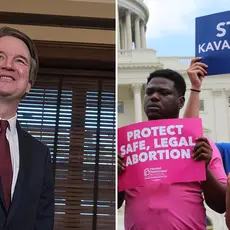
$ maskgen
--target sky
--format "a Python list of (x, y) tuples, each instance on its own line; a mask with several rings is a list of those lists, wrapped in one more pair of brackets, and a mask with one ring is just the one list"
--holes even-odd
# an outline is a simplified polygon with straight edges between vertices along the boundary
[(211, 14), (230, 10), (230, 0), (144, 0), (145, 4), (148, 6), (150, 15), (149, 20), (147, 24), (147, 47), (155, 49), (157, 52), (157, 56), (195, 56), (195, 18), (197, 17)]

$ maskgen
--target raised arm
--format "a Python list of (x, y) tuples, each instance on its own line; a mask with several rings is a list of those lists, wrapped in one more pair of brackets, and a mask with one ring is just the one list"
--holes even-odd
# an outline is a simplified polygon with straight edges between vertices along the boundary
[(207, 65), (203, 63), (200, 62), (202, 59), (198, 57), (193, 59), (192, 60), (190, 66), (187, 71), (191, 84), (190, 93), (189, 99), (185, 109), (184, 118), (195, 118), (199, 117), (200, 97), (200, 92), (203, 78), (207, 75), (207, 70), (206, 72), (207, 66)]

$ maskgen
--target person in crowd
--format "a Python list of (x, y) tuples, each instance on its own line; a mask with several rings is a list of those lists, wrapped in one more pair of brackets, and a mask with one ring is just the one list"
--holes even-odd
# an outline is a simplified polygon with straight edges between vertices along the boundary
[[(120, 208), (125, 200), (125, 230), (141, 229), (150, 230), (163, 230), (167, 229), (172, 230), (182, 229), (201, 230), (206, 230), (206, 216), (202, 193), (208, 206), (218, 213), (225, 213), (225, 199), (227, 179), (224, 170), (220, 154), (215, 144), (205, 137), (199, 137), (193, 151), (193, 159), (197, 161), (204, 161), (206, 165), (206, 181), (185, 183), (152, 184), (147, 186), (130, 189), (126, 191), (119, 192), (118, 197), (118, 208)], [(186, 89), (186, 84), (183, 77), (175, 71), (168, 69), (163, 69), (151, 73), (147, 80), (147, 85), (145, 90), (144, 103), (144, 110), (149, 120), (170, 119), (179, 117), (179, 111), (183, 108), (185, 101), (184, 97)], [(205, 75), (207, 66), (193, 59), (188, 72), (200, 80), (200, 74)], [(120, 153), (118, 156), (118, 176), (126, 172), (125, 165), (123, 161), (123, 157)], [(194, 81), (191, 88), (192, 97), (197, 98), (197, 95), (200, 91), (199, 85)], [(191, 108), (186, 107), (185, 117), (193, 117), (193, 111), (199, 109), (198, 103)]]
[(39, 67), (37, 50), (33, 42), (25, 33), (10, 27), (2, 27), (0, 30), (0, 230), (52, 230), (54, 219), (54, 190), (51, 159), (48, 147), (43, 144), (21, 128), (17, 116), (17, 110), (20, 102), (24, 96), (28, 93), (35, 82)]

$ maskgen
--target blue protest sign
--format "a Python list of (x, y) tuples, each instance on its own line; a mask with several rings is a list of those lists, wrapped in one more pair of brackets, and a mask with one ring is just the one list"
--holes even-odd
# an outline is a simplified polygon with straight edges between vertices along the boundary
[(196, 18), (196, 36), (195, 53), (196, 57), (201, 57), (204, 59), (201, 61), (208, 65), (208, 75), (212, 75), (225, 74), (230, 73), (230, 11), (225, 11), (227, 12), (223, 12), (206, 16)]

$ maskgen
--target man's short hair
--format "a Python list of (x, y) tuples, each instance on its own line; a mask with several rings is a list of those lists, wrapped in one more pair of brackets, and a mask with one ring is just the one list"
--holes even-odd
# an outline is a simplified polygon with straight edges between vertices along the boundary
[(10, 36), (19, 39), (25, 43), (29, 50), (31, 59), (30, 62), (29, 83), (30, 82), (32, 86), (35, 83), (37, 76), (39, 68), (39, 62), (37, 50), (33, 41), (24, 33), (16, 29), (8, 27), (1, 27), (0, 30), (0, 39), (1, 37)]
[(174, 86), (177, 91), (180, 97), (185, 95), (186, 88), (186, 84), (184, 78), (177, 72), (170, 69), (160, 69), (162, 70), (157, 70), (151, 73), (148, 78), (147, 80), (147, 84), (154, 78), (160, 77), (163, 78), (168, 79), (174, 82)]

